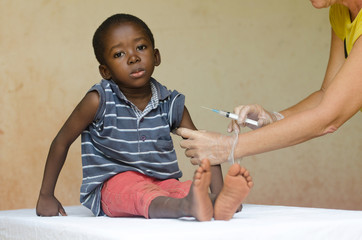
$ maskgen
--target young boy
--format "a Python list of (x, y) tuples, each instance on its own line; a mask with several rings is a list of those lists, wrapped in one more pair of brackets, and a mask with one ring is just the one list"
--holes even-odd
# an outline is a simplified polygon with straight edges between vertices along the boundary
[[(178, 165), (170, 133), (174, 129), (181, 127), (196, 129), (184, 104), (184, 96), (176, 91), (170, 91), (151, 77), (155, 67), (161, 63), (159, 50), (155, 48), (152, 32), (144, 22), (135, 16), (124, 14), (116, 14), (105, 20), (96, 31), (93, 38), (93, 46), (96, 57), (100, 64), (99, 70), (103, 80), (91, 88), (72, 113), (53, 141), (50, 148), (36, 210), (38, 215), (43, 216), (66, 215), (61, 203), (54, 196), (55, 185), (70, 146), (81, 133), (82, 139), (82, 153), (83, 179), (80, 196), (81, 203), (90, 209), (97, 216), (107, 215), (112, 217), (133, 216), (143, 216), (147, 218), (177, 218), (190, 215), (201, 221), (207, 221), (212, 218), (226, 220), (231, 218), (242, 201), (247, 195), (253, 183), (247, 171), (238, 165), (233, 165), (226, 176), (223, 190), (220, 166), (210, 167), (208, 160), (204, 160), (195, 172), (193, 181), (180, 182), (178, 180), (182, 175)], [(212, 194), (207, 193), (210, 186)]]

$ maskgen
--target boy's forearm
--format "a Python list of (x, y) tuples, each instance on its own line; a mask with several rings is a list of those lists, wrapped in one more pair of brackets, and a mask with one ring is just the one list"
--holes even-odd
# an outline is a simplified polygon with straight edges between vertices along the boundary
[(223, 186), (223, 177), (222, 172), (221, 165), (215, 165), (211, 166), (211, 173), (212, 173), (210, 189), (212, 194), (218, 195), (220, 192)]
[(59, 175), (62, 168), (64, 164), (68, 149), (58, 145), (53, 141), (53, 142), (50, 148), (46, 163), (44, 172), (43, 179), (40, 191), (40, 195), (54, 195), (55, 186)]

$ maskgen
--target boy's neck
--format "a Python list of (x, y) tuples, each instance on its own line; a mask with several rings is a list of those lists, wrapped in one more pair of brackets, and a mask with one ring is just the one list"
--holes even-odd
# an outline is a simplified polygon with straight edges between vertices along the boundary
[(148, 104), (151, 99), (152, 95), (152, 92), (150, 83), (141, 88), (121, 88), (120, 86), (120, 89), (126, 98), (136, 106), (139, 110), (143, 111)]

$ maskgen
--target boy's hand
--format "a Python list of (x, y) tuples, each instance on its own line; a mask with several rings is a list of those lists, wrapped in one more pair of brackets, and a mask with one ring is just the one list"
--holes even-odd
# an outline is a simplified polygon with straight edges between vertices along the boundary
[(56, 196), (49, 196), (39, 195), (39, 197), (36, 208), (36, 214), (39, 216), (57, 216), (60, 214), (59, 213), (63, 216), (67, 216), (67, 215), (64, 209), (61, 204), (55, 197)]

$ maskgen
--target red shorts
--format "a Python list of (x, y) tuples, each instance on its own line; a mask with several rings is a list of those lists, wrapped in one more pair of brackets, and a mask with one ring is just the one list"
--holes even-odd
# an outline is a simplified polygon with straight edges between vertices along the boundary
[(189, 192), (192, 182), (192, 181), (181, 182), (175, 179), (159, 180), (142, 174), (137, 172), (128, 171), (116, 175), (105, 182), (101, 191), (101, 206), (105, 214), (111, 217), (145, 216), (144, 217), (149, 219), (148, 212), (150, 203), (157, 197), (162, 196), (177, 198), (185, 198)]

